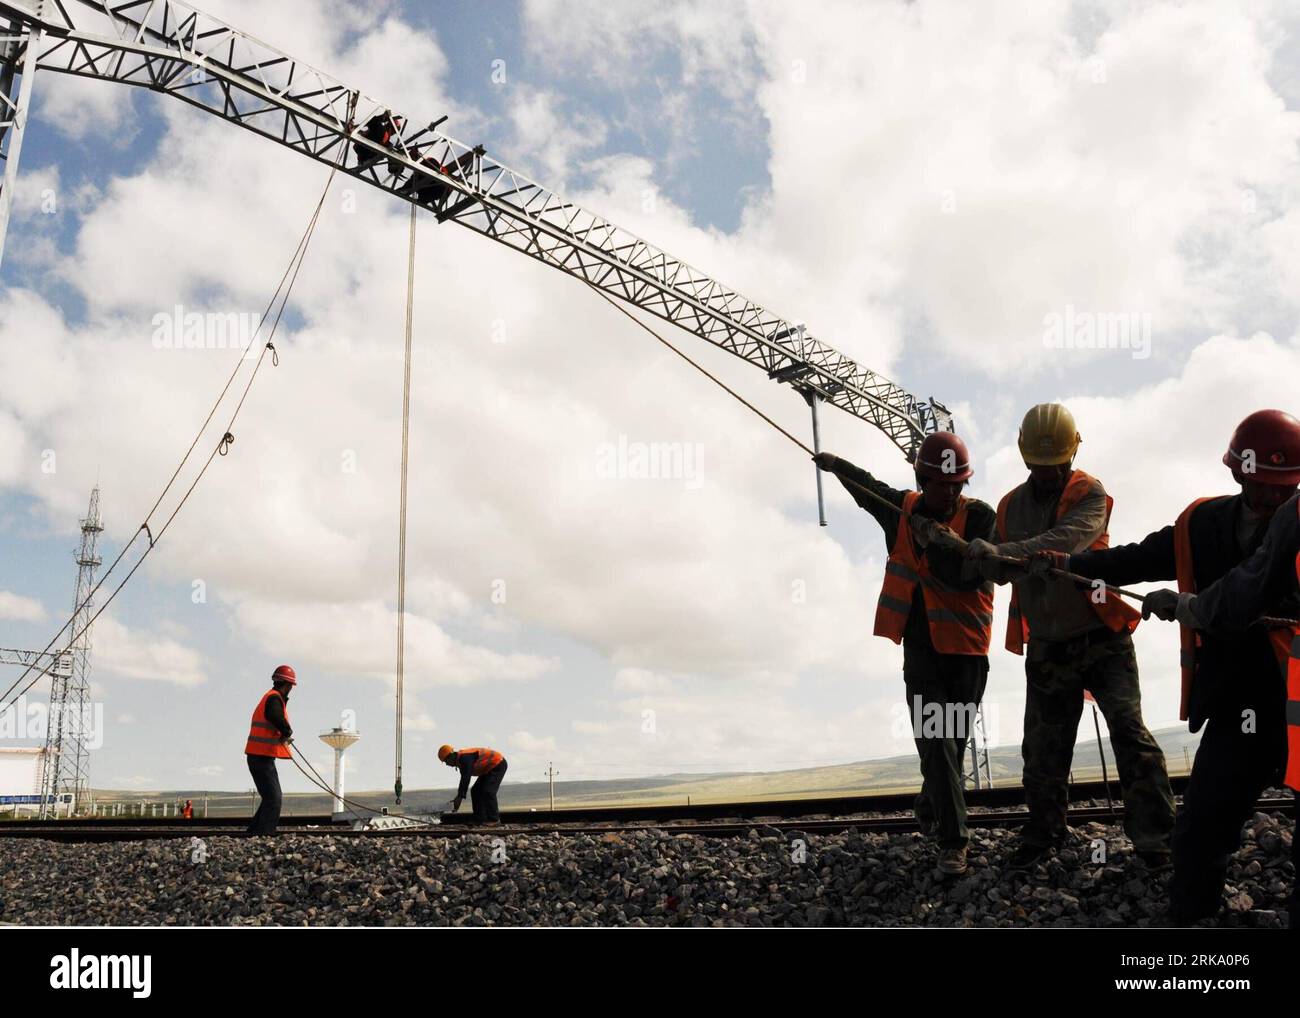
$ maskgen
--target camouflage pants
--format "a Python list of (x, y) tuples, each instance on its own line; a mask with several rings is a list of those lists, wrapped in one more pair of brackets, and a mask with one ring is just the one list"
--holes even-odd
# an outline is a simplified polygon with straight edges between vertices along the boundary
[(1168, 849), (1174, 821), (1173, 799), (1163, 753), (1142, 720), (1137, 667), (1131, 638), (1126, 636), (1067, 644), (1031, 644), (1026, 664), (1027, 688), (1022, 754), (1024, 763), (1023, 780), (1030, 820), (1021, 834), (1024, 841), (1035, 845), (1059, 844), (1064, 838), (1069, 774), (1086, 689), (1091, 692), (1107, 723), (1119, 773), (1125, 809), (1124, 828), (1137, 850)]

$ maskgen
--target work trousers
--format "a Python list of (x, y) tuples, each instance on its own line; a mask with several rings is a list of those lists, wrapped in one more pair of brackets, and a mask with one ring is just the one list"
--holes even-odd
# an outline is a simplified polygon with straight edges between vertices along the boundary
[(988, 665), (987, 655), (939, 654), (931, 646), (904, 644), (904, 681), (908, 708), (922, 776), (922, 788), (914, 803), (915, 815), (924, 828), (933, 825), (935, 838), (941, 848), (963, 847), (968, 843), (964, 789), (964, 757), (987, 681)]
[(1163, 753), (1143, 722), (1137, 666), (1131, 636), (1099, 629), (1079, 640), (1059, 643), (1029, 642), (1026, 664), (1027, 687), (1022, 748), (1023, 781), (1030, 818), (1020, 835), (1027, 845), (1059, 845), (1065, 839), (1069, 773), (1086, 690), (1090, 691), (1107, 723), (1118, 769), (1125, 809), (1124, 829), (1138, 851), (1168, 850), (1174, 819), (1174, 804)]
[(1213, 916), (1220, 910), (1229, 857), (1240, 848), (1243, 825), (1252, 817), (1260, 794), (1275, 781), (1285, 757), (1283, 702), (1280, 688), (1275, 702), (1259, 705), (1252, 725), (1245, 725), (1240, 706), (1232, 704), (1210, 715), (1196, 753), (1189, 782), (1176, 821), (1173, 843), (1174, 874), (1169, 887), (1171, 913), (1183, 921), (1192, 921)]
[(249, 770), (261, 799), (259, 806), (247, 830), (251, 833), (261, 835), (274, 835), (277, 830), (281, 811), (282, 799), (281, 787), (274, 757), (248, 754), (247, 758)]
[(507, 769), (507, 763), (504, 759), (495, 768), (478, 778), (471, 787), (470, 794), (475, 820), (479, 822), (495, 822), (500, 820), (499, 808), (497, 794)]
[[(1292, 891), (1289, 909), (1289, 926), (1292, 931), (1300, 930), (1300, 836), (1297, 836), (1297, 831), (1293, 829), (1292, 846), (1293, 878)], [(1300, 791), (1294, 791), (1294, 815), (1297, 819), (1297, 826), (1300, 826)]]

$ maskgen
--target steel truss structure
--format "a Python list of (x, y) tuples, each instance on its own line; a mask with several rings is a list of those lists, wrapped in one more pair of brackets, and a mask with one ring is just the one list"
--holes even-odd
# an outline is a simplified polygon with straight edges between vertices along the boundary
[[(486, 155), (482, 146), (468, 146), (435, 130), (442, 119), (418, 128), (407, 118), (387, 145), (363, 136), (356, 128), (390, 109), (340, 81), (178, 0), (0, 0), (0, 17), (8, 20), (13, 47), (4, 66), (24, 71), (35, 69), (119, 82), (168, 94), (329, 165), (339, 163), (344, 171), (407, 201), (418, 202), (415, 181), (434, 186), (442, 195), (432, 207), (440, 221), (453, 221), (573, 276), (611, 296), (676, 325), (757, 366), (811, 398), (823, 400), (878, 427), (910, 460), (925, 434), (952, 428), (951, 416), (940, 402), (920, 399), (810, 335), (805, 330), (593, 212), (580, 207)], [(30, 93), (29, 72), (0, 79), (12, 90), (15, 79)], [(17, 96), (0, 98), (3, 108), (19, 109)]]

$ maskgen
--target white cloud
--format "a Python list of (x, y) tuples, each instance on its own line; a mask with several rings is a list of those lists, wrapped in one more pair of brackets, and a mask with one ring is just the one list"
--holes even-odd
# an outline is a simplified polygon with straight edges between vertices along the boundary
[(20, 595), (7, 591), (0, 590), (0, 619), (34, 622), (44, 621), (47, 616), (45, 608), (38, 600)]
[(207, 678), (200, 655), (196, 651), (173, 639), (153, 637), (130, 629), (105, 613), (96, 621), (92, 629), (94, 648), (94, 666), (128, 678), (171, 683), (183, 687), (194, 687), (202, 684)]
[[(954, 5), (932, 2), (901, 5), (824, 4), (816, 18), (797, 5), (712, 5), (704, 16), (694, 4), (594, 5), (578, 27), (559, 15), (555, 2), (530, 3), (530, 45), (566, 65), (591, 66), (616, 81), (650, 77), (664, 47), (687, 55), (754, 105), (768, 123), (770, 191), (749, 204), (736, 248), (763, 254), (760, 259), (714, 254), (704, 265), (727, 266), (726, 281), (774, 308), (810, 308), (809, 329), (871, 365), (888, 369), (902, 350), (906, 328), (964, 365), (996, 376), (1058, 370), (1061, 357), (1043, 346), (1043, 317), (1070, 304), (1097, 313), (1147, 313), (1166, 345), (1186, 342), (1210, 329), (1252, 328), (1260, 289), (1277, 296), (1277, 275), (1294, 273), (1289, 217), (1278, 217), (1297, 195), (1300, 113), (1288, 109), (1270, 84), (1275, 49), (1290, 42), (1276, 25), (1285, 8), (1154, 4), (1097, 11), (1105, 30), (1084, 42), (1074, 34), (1077, 10), (1067, 3)], [(659, 115), (672, 117), (675, 99), (669, 94)]]
[(39, 77), (34, 92), (34, 108), (42, 123), (51, 125), (65, 137), (76, 141), (91, 140), (100, 145), (108, 144), (118, 148), (126, 148), (137, 137), (136, 90), (125, 87), (114, 87), (104, 82), (62, 74), (46, 74)]

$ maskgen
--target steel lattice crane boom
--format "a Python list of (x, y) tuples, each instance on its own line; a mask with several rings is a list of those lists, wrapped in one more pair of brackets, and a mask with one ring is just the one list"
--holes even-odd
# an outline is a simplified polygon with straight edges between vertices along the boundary
[[(435, 210), (439, 221), (453, 221), (584, 281), (608, 295), (672, 323), (765, 370), (771, 378), (794, 386), (813, 405), (826, 401), (878, 427), (910, 460), (924, 435), (953, 427), (944, 405), (920, 399), (728, 287), (598, 215), (580, 207), (486, 155), (481, 146), (469, 147), (435, 130), (440, 121), (418, 129), (406, 121), (386, 146), (354, 129), (389, 109), (336, 79), (178, 0), (0, 0), (0, 16), (10, 24), (0, 37), (0, 157), (8, 164), (0, 200), (0, 243), (2, 247), (33, 70), (47, 70), (141, 86), (173, 96), (327, 164), (341, 163), (344, 171), (410, 202), (418, 199), (409, 181), (424, 180), (443, 193)], [(435, 181), (421, 172), (421, 162), (442, 169)], [(389, 171), (401, 167), (407, 184)]]

